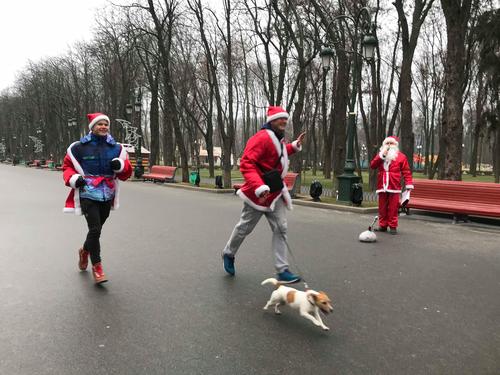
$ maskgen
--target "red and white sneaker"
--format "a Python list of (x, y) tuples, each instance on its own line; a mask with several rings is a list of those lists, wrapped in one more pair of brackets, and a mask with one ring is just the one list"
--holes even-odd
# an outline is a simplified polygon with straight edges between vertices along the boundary
[(92, 266), (92, 271), (95, 282), (97, 284), (103, 283), (108, 281), (108, 280), (105, 275), (102, 267), (101, 262), (97, 263)]
[(89, 252), (85, 250), (82, 248), (81, 248), (78, 250), (79, 258), (78, 266), (81, 271), (83, 271), (87, 269), (88, 265)]

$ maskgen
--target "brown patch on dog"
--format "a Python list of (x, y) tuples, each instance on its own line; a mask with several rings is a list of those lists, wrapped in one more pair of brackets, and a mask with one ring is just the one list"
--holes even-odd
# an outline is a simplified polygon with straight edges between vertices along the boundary
[(325, 292), (321, 291), (319, 291), (317, 295), (313, 295), (316, 304), (323, 312), (328, 313), (333, 311), (333, 307), (330, 299)]
[(290, 304), (294, 302), (295, 300), (295, 295), (296, 291), (289, 291), (286, 296), (287, 303)]

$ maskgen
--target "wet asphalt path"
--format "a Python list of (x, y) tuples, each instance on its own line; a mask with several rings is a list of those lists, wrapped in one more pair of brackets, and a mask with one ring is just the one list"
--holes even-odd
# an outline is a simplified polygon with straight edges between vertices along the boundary
[(324, 332), (285, 307), (281, 317), (261, 310), (272, 289), (259, 283), (274, 273), (270, 248), (271, 234), (267, 222), (263, 219), (241, 248), (236, 261), (237, 277), (229, 278), (222, 272), (220, 254), (243, 206), (238, 197), (174, 189), (148, 183), (123, 183), (122, 207), (111, 215), (102, 234), (103, 264), (111, 281), (103, 287), (94, 287), (90, 272), (78, 272), (76, 250), (83, 241), (86, 227), (83, 218), (61, 213), (68, 189), (62, 185), (61, 173), (0, 164), (0, 374), (313, 374), (500, 374), (500, 227), (452, 225), (450, 220), (422, 220), (402, 217), (399, 236), (380, 235), (377, 244), (360, 244), (356, 236), (372, 221), (370, 216), (296, 206), (289, 216), (290, 245), (312, 288), (325, 290), (334, 300), (335, 313), (323, 319), (332, 331)]

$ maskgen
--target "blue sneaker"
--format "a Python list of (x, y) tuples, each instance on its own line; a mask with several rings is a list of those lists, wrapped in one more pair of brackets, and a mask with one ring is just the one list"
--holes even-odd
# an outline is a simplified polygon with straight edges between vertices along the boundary
[(234, 261), (234, 257), (230, 257), (229, 255), (225, 254), (223, 254), (222, 259), (223, 257), (223, 262), (224, 270), (229, 274), (232, 276), (236, 275), (235, 274)]
[(277, 274), (278, 278), (278, 281), (283, 284), (290, 284), (299, 282), (301, 280), (300, 276), (296, 275), (292, 273), (287, 269), (286, 269), (282, 272)]

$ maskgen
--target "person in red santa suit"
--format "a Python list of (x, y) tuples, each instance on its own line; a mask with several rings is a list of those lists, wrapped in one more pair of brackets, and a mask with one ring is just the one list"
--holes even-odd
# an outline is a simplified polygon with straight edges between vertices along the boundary
[(373, 169), (378, 169), (377, 185), (377, 189), (379, 208), (379, 226), (376, 230), (384, 232), (389, 228), (389, 233), (393, 234), (397, 234), (398, 220), (398, 211), (400, 194), (402, 190), (401, 180), (403, 175), (404, 181), (404, 189), (409, 190), (413, 189), (412, 174), (407, 158), (398, 148), (399, 140), (396, 136), (389, 136), (384, 140), (379, 152), (372, 160), (370, 166)]
[(78, 250), (79, 258), (78, 266), (82, 271), (87, 269), (89, 254), (92, 264), (92, 272), (95, 282), (99, 284), (108, 281), (102, 267), (100, 252), (100, 238), (102, 227), (109, 215), (111, 209), (117, 209), (119, 205), (119, 180), (125, 181), (132, 175), (132, 168), (126, 151), (123, 146), (116, 142), (109, 133), (110, 119), (102, 113), (93, 113), (88, 115), (90, 133), (68, 147), (63, 164), (63, 178), (66, 185), (72, 188), (66, 201), (64, 212), (71, 212), (79, 215), (84, 214), (88, 225), (88, 233), (83, 246)]
[(289, 164), (288, 156), (301, 150), (305, 133), (301, 133), (296, 141), (287, 144), (284, 140), (285, 130), (289, 115), (283, 108), (271, 105), (268, 109), (266, 122), (258, 132), (248, 140), (240, 162), (240, 170), (246, 182), (237, 193), (244, 203), (240, 220), (236, 225), (222, 253), (224, 270), (231, 275), (235, 274), (234, 262), (235, 256), (241, 244), (247, 235), (250, 234), (263, 215), (265, 215), (273, 231), (272, 242), (278, 279), (283, 283), (291, 283), (300, 281), (300, 276), (290, 272), (287, 257), (286, 236), (287, 230), (286, 209), (292, 209), (292, 203), (290, 195), (283, 179), (287, 173)]

